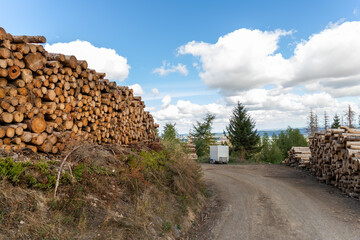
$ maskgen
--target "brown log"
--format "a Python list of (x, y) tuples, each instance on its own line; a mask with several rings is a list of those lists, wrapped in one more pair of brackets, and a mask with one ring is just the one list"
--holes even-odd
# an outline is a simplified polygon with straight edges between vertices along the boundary
[(3, 69), (7, 68), (8, 64), (7, 63), (7, 59), (0, 59), (0, 68), (5, 68)]
[(39, 150), (43, 152), (48, 153), (52, 151), (53, 144), (50, 141), (46, 140), (39, 146), (38, 145), (38, 150)]
[(38, 53), (31, 53), (27, 55), (24, 59), (25, 61), (26, 67), (30, 69), (34, 72), (36, 72), (36, 71), (44, 68), (46, 62), (46, 58), (40, 53), (36, 52)]
[(8, 70), (6, 69), (0, 69), (0, 77), (4, 77), (4, 78), (8, 76)]
[(65, 61), (63, 61), (64, 66), (70, 67), (74, 69), (77, 67), (77, 60), (75, 56), (71, 55), (70, 56), (68, 55), (65, 56)]
[(54, 53), (48, 53), (47, 56), (46, 55), (48, 61), (55, 61), (64, 62), (65, 60), (65, 56), (64, 54)]
[(54, 90), (48, 90), (44, 96), (43, 98), (46, 100), (51, 101), (52, 101), (56, 98), (56, 94)]
[(21, 138), (22, 142), (28, 143), (31, 142), (31, 141), (33, 137), (33, 133), (25, 131), (24, 131), (20, 138)]
[[(6, 134), (6, 130), (2, 128), (0, 128), (0, 139), (4, 137)], [(1, 144), (0, 143), (0, 145), (1, 145)]]
[(2, 28), (0, 26), (0, 39), (1, 41), (6, 39), (7, 35), (6, 31)]
[(46, 127), (46, 123), (44, 119), (40, 117), (33, 117), (32, 119), (28, 120), (25, 121), (26, 125), (27, 123), (28, 129), (32, 132), (37, 133), (41, 133), (45, 131)]
[(46, 38), (43, 36), (13, 36), (12, 42), (15, 43), (46, 43)]
[(20, 76), (21, 72), (20, 68), (17, 66), (13, 66), (8, 69), (9, 78), (13, 80), (18, 78)]
[(13, 120), (18, 123), (22, 122), (24, 118), (24, 114), (20, 112), (16, 111), (13, 113), (13, 118), (14, 118)]
[(13, 114), (6, 112), (4, 112), (0, 114), (0, 122), (7, 123), (11, 123), (13, 120)]
[(26, 147), (30, 149), (35, 153), (38, 151), (37, 147), (32, 145), (26, 145)]
[(13, 127), (9, 126), (1, 126), (0, 129), (5, 132), (5, 136), (9, 138), (11, 138), (15, 136), (15, 129)]
[(21, 72), (21, 77), (23, 81), (24, 79), (25, 83), (30, 83), (33, 79), (33, 74), (31, 70), (27, 69), (22, 69)]
[(31, 143), (35, 145), (39, 145), (38, 146), (43, 144), (47, 137), (47, 134), (45, 133), (37, 133), (39, 134), (34, 134), (32, 137)]
[(5, 48), (0, 48), (0, 59), (6, 59), (11, 57), (11, 51), (9, 49)]

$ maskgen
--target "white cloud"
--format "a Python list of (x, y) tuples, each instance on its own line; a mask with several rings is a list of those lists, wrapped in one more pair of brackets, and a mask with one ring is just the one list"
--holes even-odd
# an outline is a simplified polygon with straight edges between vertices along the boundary
[[(292, 57), (285, 59), (278, 51), (278, 43), (280, 38), (291, 33), (283, 30), (267, 31), (240, 29), (219, 38), (215, 44), (191, 41), (178, 49), (179, 54), (189, 54), (199, 57), (202, 69), (199, 75), (206, 85), (213, 88), (221, 89), (224, 94), (232, 94), (237, 91), (243, 91), (255, 88), (261, 88), (270, 84), (276, 86), (291, 87), (299, 85), (308, 85), (307, 88), (317, 85), (319, 87), (318, 91), (325, 91), (335, 97), (346, 96), (353, 87), (360, 86), (360, 70), (359, 66), (360, 58), (360, 22), (339, 22), (334, 24), (330, 24), (326, 29), (297, 44)], [(360, 95), (353, 90), (353, 94)]]
[(200, 74), (201, 79), (210, 87), (228, 90), (246, 90), (255, 87), (260, 87), (270, 83), (277, 84), (291, 77), (291, 65), (283, 58), (281, 54), (275, 52), (278, 48), (278, 42), (280, 37), (292, 33), (280, 30), (270, 31), (250, 30), (242, 28), (219, 38), (216, 44), (212, 44), (192, 41), (183, 46), (178, 49), (179, 54), (190, 54), (200, 57), (203, 71)]
[(162, 108), (166, 108), (170, 105), (171, 101), (171, 96), (169, 95), (167, 95), (163, 97), (162, 102)]
[(155, 95), (153, 96), (158, 96), (159, 94), (159, 90), (157, 88), (153, 88), (152, 91), (152, 93)]
[(134, 95), (143, 95), (145, 93), (141, 86), (142, 85), (136, 84), (132, 85), (130, 85), (129, 88), (133, 89), (134, 93)]
[(180, 63), (177, 65), (172, 65), (169, 63), (163, 62), (162, 66), (153, 70), (153, 73), (156, 73), (160, 75), (160, 76), (164, 76), (170, 73), (178, 72), (183, 75), (186, 76), (188, 75), (188, 71), (186, 65), (184, 65)]
[(353, 11), (353, 15), (358, 15), (358, 9), (356, 7)]
[(327, 85), (333, 88), (337, 88), (342, 86), (344, 81), (347, 81), (347, 85), (349, 86), (359, 85), (360, 69), (358, 63), (360, 60), (360, 22), (345, 22), (341, 24), (331, 24), (328, 28), (317, 34), (312, 35), (308, 41), (298, 44), (295, 49), (293, 57), (289, 60), (294, 66), (294, 78), (288, 80), (291, 80), (290, 85), (295, 85), (303, 82), (318, 81), (320, 85), (326, 86)]
[(62, 43), (46, 44), (45, 49), (50, 52), (66, 54), (67, 55), (74, 55), (79, 60), (85, 60), (88, 62), (89, 68), (95, 69), (98, 72), (102, 72), (106, 73), (107, 77), (112, 80), (122, 81), (128, 77), (130, 67), (127, 62), (126, 58), (117, 54), (117, 52), (113, 49), (98, 47), (93, 46), (90, 42), (78, 40), (66, 43)]

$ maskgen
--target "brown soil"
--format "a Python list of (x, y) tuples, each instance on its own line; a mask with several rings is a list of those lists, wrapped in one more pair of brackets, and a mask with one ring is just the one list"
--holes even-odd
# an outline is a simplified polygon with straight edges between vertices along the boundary
[(336, 188), (317, 182), (315, 178), (307, 172), (278, 165), (216, 165), (202, 164), (205, 175), (205, 179), (214, 193), (210, 201), (209, 208), (203, 213), (200, 225), (194, 227), (189, 239), (287, 239), (360, 239), (360, 204), (358, 200), (349, 198)]

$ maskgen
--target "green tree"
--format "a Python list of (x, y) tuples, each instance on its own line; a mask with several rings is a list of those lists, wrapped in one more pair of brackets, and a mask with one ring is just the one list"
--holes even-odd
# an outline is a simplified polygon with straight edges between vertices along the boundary
[(193, 138), (193, 142), (195, 145), (197, 155), (200, 157), (208, 156), (209, 155), (210, 145), (211, 145), (215, 144), (215, 140), (212, 133), (211, 132), (213, 120), (215, 119), (215, 115), (208, 113), (205, 117), (202, 122), (197, 121), (195, 125), (193, 125), (193, 129), (192, 134)]
[[(300, 133), (299, 129), (293, 129), (289, 126), (286, 131), (281, 131), (277, 137), (278, 138), (274, 139), (274, 143), (276, 144), (279, 149), (281, 153), (283, 158), (287, 155), (288, 151), (294, 146), (300, 147), (304, 147), (308, 146), (308, 144), (305, 137)], [(284, 159), (280, 159), (278, 161), (282, 160)]]
[(336, 113), (333, 119), (333, 122), (331, 126), (331, 128), (335, 129), (340, 127), (340, 119), (338, 115)]
[(284, 158), (284, 157), (278, 145), (274, 142), (273, 142), (271, 146), (271, 148), (268, 157), (267, 162), (273, 163), (277, 163), (281, 162)]
[(268, 134), (265, 132), (261, 140), (262, 146), (260, 156), (260, 161), (263, 162), (267, 162), (269, 157), (269, 154), (271, 149), (271, 145), (272, 145), (269, 138)]
[(228, 137), (231, 144), (235, 152), (239, 153), (240, 158), (245, 159), (243, 158), (249, 159), (262, 148), (259, 147), (260, 141), (260, 137), (257, 132), (255, 128), (255, 121), (251, 118), (246, 109), (244, 105), (238, 102), (237, 106), (233, 109), (233, 113), (230, 120), (229, 126), (225, 127), (228, 133)]
[(166, 123), (164, 127), (163, 132), (161, 136), (162, 139), (166, 141), (171, 141), (178, 140), (178, 134), (176, 128), (176, 123), (172, 124), (170, 123)]

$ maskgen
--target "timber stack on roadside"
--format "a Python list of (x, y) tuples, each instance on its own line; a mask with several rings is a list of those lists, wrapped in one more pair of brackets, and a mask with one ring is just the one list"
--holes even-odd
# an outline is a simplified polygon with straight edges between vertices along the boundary
[(36, 152), (56, 153), (64, 149), (66, 142), (70, 139), (85, 141), (101, 144), (117, 143), (125, 145), (140, 142), (144, 142), (149, 144), (155, 140), (156, 136), (154, 129), (158, 127), (150, 113), (144, 111), (145, 105), (139, 96), (133, 96), (133, 90), (123, 86), (119, 86), (105, 78), (105, 73), (97, 73), (94, 69), (89, 69), (86, 60), (77, 60), (75, 56), (69, 56), (61, 54), (47, 52), (42, 45), (47, 40), (42, 36), (13, 36), (0, 27), (0, 147), (8, 151), (27, 147)]
[(354, 129), (342, 126), (338, 129), (329, 129), (315, 134), (308, 139), (310, 139), (309, 144), (312, 155), (310, 159), (310, 169), (313, 174), (316, 175), (319, 180), (335, 186), (339, 188), (344, 192), (355, 197), (359, 197), (360, 189), (360, 129)]
[(286, 158), (283, 162), (283, 163), (292, 167), (298, 167), (307, 168), (310, 166), (310, 162), (311, 152), (309, 147), (292, 147), (288, 152), (288, 158)]

